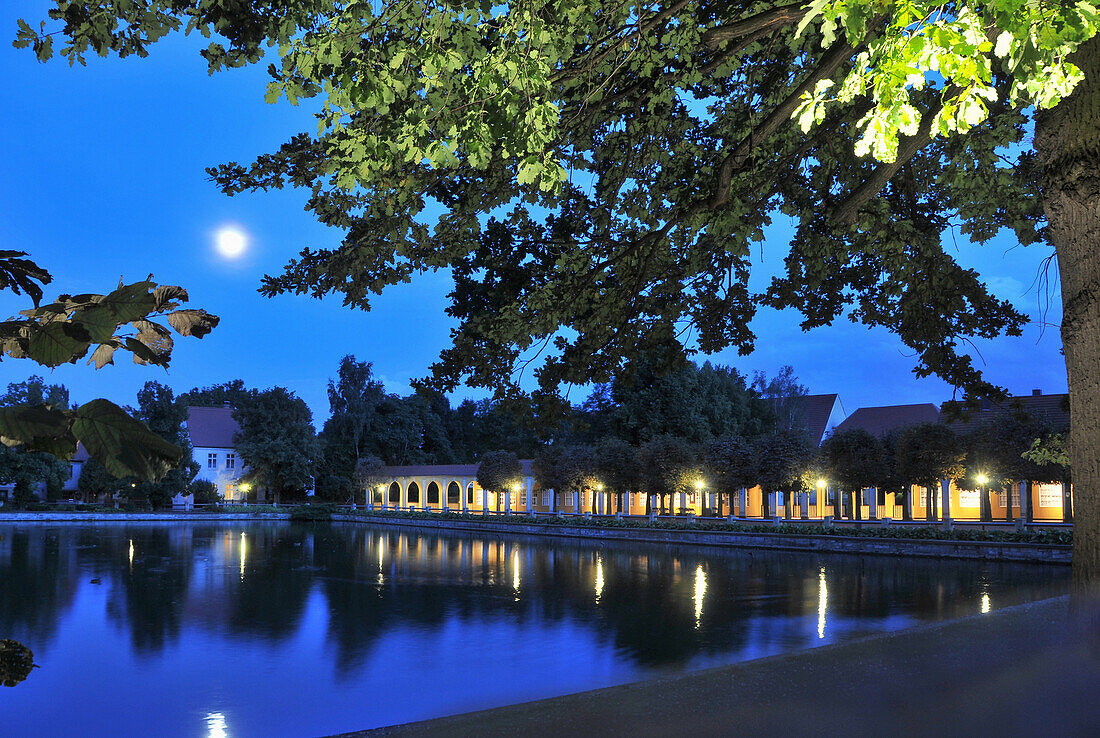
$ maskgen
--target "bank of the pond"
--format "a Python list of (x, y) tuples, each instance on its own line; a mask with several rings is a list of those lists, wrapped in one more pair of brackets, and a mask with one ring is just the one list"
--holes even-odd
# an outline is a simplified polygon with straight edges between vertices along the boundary
[(673, 520), (628, 520), (514, 516), (485, 519), (480, 516), (451, 513), (341, 512), (322, 505), (305, 505), (287, 509), (246, 512), (195, 511), (149, 512), (0, 512), (0, 522), (141, 522), (290, 520), (380, 524), (429, 530), (461, 531), (497, 535), (527, 535), (700, 546), (811, 552), (1066, 564), (1072, 561), (1072, 546), (1057, 542), (1069, 537), (1065, 532), (1018, 533), (965, 530), (945, 531), (935, 526), (855, 528), (753, 523), (697, 523)]
[(1097, 636), (1067, 627), (1067, 598), (1059, 598), (1021, 605), (946, 623), (677, 676), (343, 736), (523, 736), (598, 735), (605, 736), (752, 735), (1035, 735), (1092, 736), (1100, 722), (1100, 701), (1095, 699), (1095, 685), (1100, 684), (1100, 661), (1096, 660)]

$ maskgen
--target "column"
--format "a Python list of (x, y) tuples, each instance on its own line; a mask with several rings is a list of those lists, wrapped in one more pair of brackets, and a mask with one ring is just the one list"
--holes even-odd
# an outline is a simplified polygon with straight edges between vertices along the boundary
[(809, 492), (802, 492), (800, 496), (800, 515), (801, 519), (805, 520), (809, 519)]
[(951, 481), (945, 478), (941, 483), (942, 499), (941, 518), (945, 520), (951, 517), (950, 500), (950, 493)]
[(425, 510), (429, 510), (428, 495), (428, 485), (430, 482), (429, 478), (426, 477), (422, 479), (421, 492), (422, 497), (421, 502)]
[(507, 487), (504, 493), (505, 505), (505, 513), (510, 515), (511, 509), (510, 503), (511, 497), (513, 492), (511, 487)]
[(877, 507), (878, 487), (870, 488), (871, 492), (869, 511), (869, 520), (877, 520)]
[(449, 489), (451, 481), (445, 478), (442, 481), (440, 501), (441, 511), (447, 512), (448, 508)]
[(533, 513), (535, 509), (533, 498), (533, 478), (529, 476), (525, 478), (526, 508), (528, 513)]
[(739, 517), (747, 517), (747, 505), (746, 507), (747, 499), (747, 490), (745, 487), (741, 487), (739, 493)]
[(1020, 518), (1025, 522), (1031, 522), (1031, 503), (1029, 491), (1029, 484), (1025, 481), (1021, 481), (1019, 484), (1020, 510)]
[(675, 512), (683, 512), (687, 506), (686, 501), (686, 493), (681, 491), (680, 496), (680, 510)]
[(465, 477), (461, 479), (461, 495), (460, 493), (462, 513), (466, 514), (468, 510), (467, 496), (468, 492), (468, 481)]
[(483, 515), (487, 515), (489, 510), (488, 501), (488, 490), (482, 488), (482, 504), (483, 508), (482, 513)]

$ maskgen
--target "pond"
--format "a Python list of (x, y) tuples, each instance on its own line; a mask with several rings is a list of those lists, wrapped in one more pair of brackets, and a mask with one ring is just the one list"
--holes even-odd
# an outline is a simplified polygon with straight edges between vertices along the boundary
[(33, 649), (38, 666), (21, 685), (0, 689), (0, 721), (5, 736), (314, 736), (429, 718), (731, 663), (961, 616), (1064, 593), (1068, 588), (1068, 567), (740, 551), (543, 538), (448, 534), (350, 524), (117, 523), (94, 525), (0, 525), (0, 638), (15, 638)]

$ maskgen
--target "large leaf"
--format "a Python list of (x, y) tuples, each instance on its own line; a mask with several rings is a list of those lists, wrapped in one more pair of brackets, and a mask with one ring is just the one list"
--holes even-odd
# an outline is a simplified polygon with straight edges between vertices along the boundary
[(73, 361), (83, 355), (89, 347), (88, 332), (80, 326), (64, 322), (52, 322), (35, 329), (28, 340), (27, 354), (32, 360), (49, 367), (54, 367)]
[(73, 432), (91, 455), (102, 463), (109, 473), (119, 478), (133, 476), (146, 481), (156, 481), (177, 464), (182, 456), (182, 449), (164, 440), (149, 430), (145, 425), (131, 417), (120, 407), (104, 399), (95, 399), (76, 410), (76, 419), (73, 425)]
[(31, 445), (38, 439), (63, 437), (69, 430), (69, 418), (64, 411), (42, 405), (18, 405), (0, 408), (0, 439), (7, 445)]
[(98, 303), (111, 310), (118, 324), (126, 323), (143, 318), (155, 309), (156, 300), (153, 294), (149, 292), (155, 283), (147, 281), (122, 286), (102, 298)]
[(186, 302), (189, 298), (187, 291), (183, 288), (179, 286), (167, 285), (160, 285), (153, 292), (156, 310), (160, 311), (174, 307), (176, 302)]
[(28, 255), (24, 252), (4, 250), (0, 252), (0, 289), (10, 289), (17, 294), (24, 292), (30, 296), (36, 307), (42, 298), (43, 291), (37, 282), (44, 284), (51, 282), (51, 277), (49, 273), (30, 260), (17, 258)]
[(92, 342), (99, 343), (107, 341), (114, 333), (119, 324), (116, 320), (114, 311), (108, 307), (101, 304), (92, 304), (75, 311), (71, 318), (85, 327), (89, 334)]
[(182, 335), (200, 338), (209, 333), (219, 323), (219, 318), (202, 310), (189, 309), (187, 310), (180, 310), (167, 314), (166, 319), (170, 325)]

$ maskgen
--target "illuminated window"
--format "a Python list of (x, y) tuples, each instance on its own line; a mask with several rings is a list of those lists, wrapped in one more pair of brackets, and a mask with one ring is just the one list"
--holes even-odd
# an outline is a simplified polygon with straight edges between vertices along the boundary
[(232, 499), (236, 499), (237, 484), (227, 483), (225, 489), (225, 499), (229, 500)]
[(235, 453), (226, 453), (226, 461), (225, 468), (230, 470), (235, 469)]
[(208, 453), (208, 469), (217, 469), (217, 453)]

